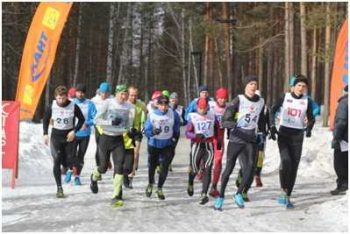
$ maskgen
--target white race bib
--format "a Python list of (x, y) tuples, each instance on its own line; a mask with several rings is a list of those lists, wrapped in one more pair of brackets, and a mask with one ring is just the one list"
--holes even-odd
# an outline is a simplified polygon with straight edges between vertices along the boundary
[(291, 128), (300, 129), (304, 129), (306, 124), (305, 121), (306, 114), (308, 103), (308, 98), (305, 96), (299, 99), (294, 99), (290, 93), (286, 93), (283, 104), (281, 109), (280, 124), (280, 125)]
[(215, 116), (213, 112), (212, 111), (208, 111), (206, 115), (204, 115), (204, 116), (197, 113), (190, 113), (189, 116), (189, 120), (193, 123), (195, 132), (197, 134), (202, 134), (207, 138), (214, 136), (214, 132)]
[(74, 127), (74, 123), (73, 125), (74, 119), (74, 103), (72, 102), (67, 106), (66, 107), (62, 107), (58, 106), (56, 101), (54, 100), (52, 104), (52, 112), (53, 128), (59, 129), (62, 130), (66, 130), (73, 129)]
[(161, 129), (161, 133), (157, 135), (153, 136), (153, 138), (161, 140), (164, 140), (169, 139), (173, 137), (173, 129), (175, 120), (174, 119), (174, 113), (170, 107), (165, 115), (158, 115), (153, 112), (150, 113), (150, 120), (152, 124), (153, 127), (156, 128)]
[(253, 102), (249, 100), (243, 95), (238, 95), (239, 99), (239, 111), (237, 117), (237, 127), (249, 130), (257, 128), (257, 124), (259, 120), (259, 117), (261, 112), (264, 107), (264, 99), (260, 98), (259, 97), (259, 101), (255, 102)]

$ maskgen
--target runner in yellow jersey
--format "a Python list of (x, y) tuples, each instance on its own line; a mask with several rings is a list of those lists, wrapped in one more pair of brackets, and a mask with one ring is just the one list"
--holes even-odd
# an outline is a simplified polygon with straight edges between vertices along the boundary
[(132, 188), (132, 179), (135, 175), (135, 173), (138, 167), (140, 149), (142, 138), (142, 129), (143, 129), (147, 113), (146, 105), (142, 101), (138, 99), (138, 89), (131, 85), (128, 89), (128, 102), (134, 105), (135, 111), (134, 128), (137, 130), (132, 137), (133, 137), (133, 141), (129, 136), (124, 136), (124, 144), (127, 154), (132, 153), (134, 154), (130, 161), (126, 161), (128, 165), (125, 165), (124, 170), (124, 186), (128, 188)]

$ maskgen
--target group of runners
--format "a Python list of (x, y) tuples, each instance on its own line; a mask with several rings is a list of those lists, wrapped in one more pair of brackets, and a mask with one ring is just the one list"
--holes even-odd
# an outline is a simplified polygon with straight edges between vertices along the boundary
[[(254, 76), (247, 76), (242, 79), (243, 91), (228, 103), (228, 90), (222, 87), (216, 90), (214, 98), (209, 97), (208, 87), (205, 85), (199, 86), (198, 97), (191, 101), (186, 109), (180, 105), (178, 94), (167, 90), (153, 92), (151, 99), (147, 105), (138, 99), (138, 91), (137, 87), (120, 84), (113, 90), (107, 82), (101, 83), (94, 97), (90, 100), (85, 97), (86, 88), (84, 84), (78, 84), (72, 92), (62, 85), (55, 89), (55, 99), (45, 113), (43, 121), (45, 144), (49, 143), (48, 130), (51, 123), (52, 127), (50, 142), (50, 147), (54, 165), (53, 171), (57, 186), (56, 196), (60, 198), (64, 197), (61, 179), (62, 172), (66, 183), (73, 181), (74, 185), (81, 185), (80, 174), (84, 165), (84, 159), (90, 139), (91, 131), (95, 132), (96, 146), (95, 162), (96, 166), (90, 174), (90, 188), (92, 193), (99, 193), (99, 182), (109, 168), (113, 168), (113, 185), (112, 206), (123, 206), (123, 187), (132, 188), (132, 181), (138, 168), (141, 143), (143, 136), (147, 138), (148, 166), (148, 182), (145, 188), (145, 196), (150, 197), (154, 194), (161, 200), (165, 199), (163, 188), (172, 164), (180, 134), (180, 126), (185, 126), (185, 135), (190, 141), (190, 147), (187, 195), (194, 196), (194, 182), (196, 178), (201, 181), (202, 187), (199, 197), (199, 204), (203, 205), (209, 202), (209, 196), (215, 197), (214, 206), (215, 210), (222, 210), (225, 198), (225, 192), (229, 178), (239, 158), (240, 170), (236, 183), (237, 190), (232, 199), (238, 207), (243, 208), (248, 200), (248, 192), (255, 178), (256, 186), (262, 186), (261, 175), (266, 139), (277, 140), (281, 160), (279, 173), (281, 192), (277, 202), (288, 208), (293, 208), (291, 198), (301, 156), (304, 136), (310, 137), (315, 120), (313, 102), (306, 92), (308, 81), (304, 75), (296, 75), (291, 82), (292, 88), (269, 108), (258, 91), (258, 78)], [(222, 171), (224, 151), (226, 155), (226, 166)], [(158, 181), (154, 178), (157, 170), (159, 172)]]

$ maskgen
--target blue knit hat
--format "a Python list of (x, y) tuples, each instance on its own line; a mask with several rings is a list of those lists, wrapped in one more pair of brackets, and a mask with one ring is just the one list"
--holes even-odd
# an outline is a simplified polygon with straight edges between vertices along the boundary
[(294, 86), (294, 83), (296, 79), (296, 75), (292, 75), (290, 78), (289, 83), (290, 86)]
[(102, 93), (110, 92), (110, 87), (109, 83), (105, 82), (102, 82), (99, 87), (99, 91)]

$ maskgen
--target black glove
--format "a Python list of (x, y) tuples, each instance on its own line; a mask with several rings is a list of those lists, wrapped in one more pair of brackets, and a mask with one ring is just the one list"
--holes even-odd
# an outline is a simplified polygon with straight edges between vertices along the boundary
[(278, 136), (278, 134), (277, 130), (275, 126), (272, 126), (270, 130), (270, 138), (275, 141), (277, 139), (276, 136), (277, 134)]
[(161, 128), (153, 128), (152, 133), (154, 134), (152, 135), (157, 135), (161, 133), (162, 132)]
[(258, 134), (256, 140), (257, 145), (259, 146), (263, 146), (265, 142), (266, 137), (265, 136), (264, 134)]
[(116, 126), (120, 124), (122, 121), (123, 120), (119, 117), (115, 117), (113, 121), (112, 119), (112, 125)]
[(306, 136), (307, 138), (311, 137), (312, 133), (311, 130), (307, 129), (306, 132)]
[(231, 129), (227, 129), (227, 138), (225, 139), (229, 139), (230, 137), (230, 135)]
[(173, 137), (171, 138), (172, 146), (175, 146), (177, 141), (177, 138), (175, 137)]
[(206, 138), (204, 134), (196, 134), (196, 138), (202, 140), (204, 140)]
[(129, 138), (134, 139), (135, 137), (138, 133), (137, 129), (133, 128), (131, 128), (127, 133), (127, 134)]
[(140, 142), (142, 141), (143, 135), (141, 131), (138, 131), (136, 135), (134, 136), (134, 140)]
[(332, 143), (332, 148), (335, 150), (340, 150), (340, 144), (338, 140), (334, 139), (333, 138), (331, 145)]
[(217, 144), (217, 150), (221, 150), (222, 146), (222, 142), (220, 141), (218, 141)]

